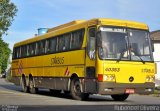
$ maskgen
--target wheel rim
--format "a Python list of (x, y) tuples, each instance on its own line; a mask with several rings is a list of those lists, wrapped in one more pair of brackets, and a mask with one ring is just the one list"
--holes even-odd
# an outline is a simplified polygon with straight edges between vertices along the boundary
[(34, 88), (32, 79), (30, 82), (30, 89), (33, 89)]
[(79, 81), (75, 81), (74, 86), (74, 91), (77, 96), (80, 96), (81, 94), (81, 90)]
[(25, 78), (22, 78), (21, 81), (21, 85), (23, 93), (24, 92), (28, 92), (29, 90), (26, 84), (26, 82)]
[(26, 84), (25, 85), (25, 81), (22, 77), (22, 89), (25, 90)]

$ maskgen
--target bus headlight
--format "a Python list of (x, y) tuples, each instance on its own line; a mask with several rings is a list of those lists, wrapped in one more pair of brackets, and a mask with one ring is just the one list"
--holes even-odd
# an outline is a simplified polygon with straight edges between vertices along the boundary
[(103, 81), (107, 81), (109, 79), (108, 75), (103, 75)]
[(106, 81), (111, 82), (109, 81), (114, 82), (115, 80), (115, 75), (113, 74), (108, 75), (106, 74), (98, 74), (98, 81), (103, 82), (104, 81), (108, 82)]
[(146, 78), (146, 82), (149, 82), (150, 80), (150, 76), (147, 76)]
[(155, 82), (155, 76), (151, 76), (151, 77), (150, 81), (153, 82)]
[(155, 76), (153, 75), (150, 75), (146, 76), (146, 82), (155, 82)]
[(115, 80), (115, 76), (114, 75), (110, 75), (110, 80), (113, 81)]
[(103, 77), (103, 81), (115, 81), (115, 75), (104, 75)]

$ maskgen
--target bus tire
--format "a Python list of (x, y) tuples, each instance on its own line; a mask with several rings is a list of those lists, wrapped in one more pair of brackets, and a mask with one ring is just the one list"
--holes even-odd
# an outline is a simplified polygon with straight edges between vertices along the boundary
[(34, 82), (33, 83), (33, 78), (30, 78), (29, 81), (29, 90), (31, 94), (36, 94), (38, 92), (38, 88), (36, 88)]
[(71, 81), (71, 92), (72, 98), (76, 99), (77, 100), (86, 100), (89, 96), (89, 94), (87, 93), (83, 93), (81, 92), (81, 88), (80, 84), (81, 86), (79, 79), (77, 78), (73, 78)]
[(112, 98), (116, 101), (124, 101), (128, 98), (129, 94), (117, 94), (115, 95), (111, 95)]
[(29, 91), (29, 87), (27, 86), (25, 77), (22, 77), (21, 79), (21, 83), (22, 91), (26, 93), (30, 92)]

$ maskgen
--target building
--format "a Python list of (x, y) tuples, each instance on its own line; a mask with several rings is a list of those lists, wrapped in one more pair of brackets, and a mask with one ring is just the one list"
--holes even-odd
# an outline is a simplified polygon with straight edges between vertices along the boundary
[(151, 38), (154, 46), (154, 51), (153, 56), (154, 54), (154, 60), (157, 64), (157, 72), (156, 79), (159, 79), (160, 81), (160, 30), (156, 30), (158, 31), (154, 31), (150, 33)]

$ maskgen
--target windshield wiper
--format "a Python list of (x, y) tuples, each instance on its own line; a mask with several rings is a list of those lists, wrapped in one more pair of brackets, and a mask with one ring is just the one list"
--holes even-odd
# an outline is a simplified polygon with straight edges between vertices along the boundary
[(134, 55), (136, 56), (140, 59), (143, 64), (145, 64), (145, 61), (138, 55)]
[[(122, 56), (124, 52), (121, 52), (120, 55), (119, 59), (117, 59), (117, 63), (118, 62), (122, 59)], [(145, 61), (138, 55), (134, 55), (136, 56), (140, 59), (143, 64), (145, 64)]]
[(122, 57), (124, 52), (121, 52), (120, 55), (119, 59), (117, 59), (117, 63), (118, 62), (120, 61)]

